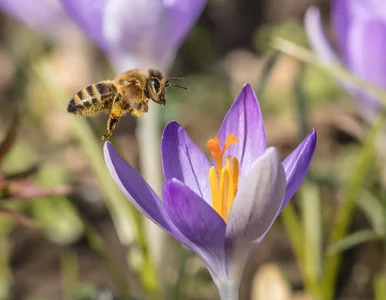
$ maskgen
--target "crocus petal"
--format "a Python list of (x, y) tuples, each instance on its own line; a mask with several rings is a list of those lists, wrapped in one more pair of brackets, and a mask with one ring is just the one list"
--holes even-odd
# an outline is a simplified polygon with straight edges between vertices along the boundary
[(166, 181), (175, 178), (187, 185), (198, 195), (202, 198), (211, 203), (210, 190), (208, 175), (210, 164), (203, 152), (193, 143), (184, 129), (176, 122), (171, 122), (165, 126), (163, 134), (161, 144), (164, 177)]
[(33, 1), (29, 0), (0, 0), (0, 9), (22, 21), (32, 28), (51, 35), (52, 36), (57, 35), (59, 30), (61, 31), (63, 27), (70, 24), (65, 12), (58, 1), (46, 0), (37, 0)]
[(102, 13), (104, 9), (105, 4), (107, 0), (60, 0), (63, 6), (72, 18), (101, 49), (105, 50), (108, 46), (102, 34)]
[(222, 218), (202, 199), (190, 189), (181, 182), (175, 179), (172, 179), (165, 183), (163, 190), (163, 197), (166, 209), (173, 223), (189, 242), (187, 246), (200, 256), (208, 268), (211, 274), (214, 279), (226, 276), (226, 256), (224, 244), (225, 231), (226, 225)]
[(338, 64), (339, 60), (337, 56), (331, 47), (326, 37), (323, 27), (319, 9), (315, 7), (312, 7), (307, 10), (305, 17), (305, 28), (307, 36), (312, 48), (316, 51), (320, 58), (324, 63), (331, 64)]
[(202, 246), (211, 248), (219, 246), (223, 248), (226, 224), (216, 211), (201, 198), (185, 185), (181, 182), (175, 179), (170, 179), (164, 186), (163, 193), (165, 206), (169, 216), (181, 233), (191, 241)]
[(169, 55), (168, 47), (170, 41), (167, 33), (169, 25), (165, 9), (161, 1), (145, 0), (138, 1), (116, 0), (107, 0), (103, 16), (102, 33), (109, 47), (109, 56), (115, 68), (119, 71), (125, 71), (126, 69), (133, 68), (134, 63), (140, 68), (146, 69), (151, 67), (159, 69), (164, 72), (164, 60), (163, 56)]
[(268, 148), (265, 153), (254, 162), (248, 174), (241, 182), (230, 212), (227, 225), (226, 236), (228, 240), (237, 240), (242, 239), (248, 241), (252, 241), (256, 240), (270, 228), (278, 213), (281, 206), (286, 186), (286, 179), (285, 174), (278, 152), (275, 148)]
[(168, 232), (174, 235), (175, 231), (170, 224), (170, 219), (165, 211), (163, 204), (156, 194), (140, 175), (137, 170), (124, 161), (117, 153), (111, 143), (106, 142), (104, 146), (104, 152), (105, 162), (110, 173), (115, 183), (128, 200), (141, 212), (158, 225)]
[(254, 161), (266, 150), (266, 139), (263, 119), (257, 99), (250, 85), (246, 84), (229, 110), (220, 128), (218, 137), (223, 146), (227, 138), (228, 134), (234, 134), (239, 140), (239, 142), (231, 146), (226, 153), (238, 159), (240, 163), (240, 180), (246, 175)]
[(171, 42), (174, 47), (178, 47), (182, 40), (189, 31), (195, 22), (205, 6), (207, 0), (163, 0), (163, 2), (168, 11), (168, 14), (171, 19), (172, 27), (173, 32), (169, 32), (172, 36)]
[[(187, 230), (182, 234), (172, 222), (178, 223), (175, 219), (174, 208), (170, 206), (175, 204), (175, 200), (183, 203), (186, 198), (177, 191), (174, 186), (169, 189), (168, 183), (164, 187), (164, 198), (168, 203), (167, 212), (164, 205), (155, 193), (135, 169), (125, 162), (116, 152), (112, 145), (106, 141), (104, 148), (105, 161), (109, 171), (115, 183), (128, 200), (143, 214), (183, 244), (198, 254), (204, 261), (213, 274), (218, 274), (222, 272), (223, 264), (213, 264), (217, 256), (222, 263), (223, 251), (218, 251), (212, 254), (205, 249), (205, 243), (201, 248), (202, 241), (197, 243), (196, 239), (200, 236), (193, 237), (195, 235)], [(221, 222), (217, 220), (217, 229), (211, 232), (219, 242), (224, 239), (225, 223), (221, 231)], [(190, 191), (189, 198), (196, 194), (187, 188)], [(201, 198), (196, 195), (198, 199), (209, 207)], [(169, 218), (168, 212), (173, 217), (173, 221)], [(178, 209), (178, 202), (175, 207)], [(208, 217), (208, 215), (203, 215), (203, 217)], [(199, 230), (195, 232), (199, 235)], [(211, 219), (215, 220), (216, 216)], [(209, 226), (213, 226), (212, 222)], [(191, 242), (190, 238), (194, 239)]]
[[(349, 68), (354, 74), (372, 83), (381, 87), (386, 88), (386, 58), (382, 49), (377, 47), (386, 47), (386, 23), (379, 20), (373, 20), (362, 18), (357, 18), (351, 27), (348, 36), (348, 51), (346, 60)], [(367, 91), (352, 87), (349, 91), (360, 100), (361, 111), (363, 116), (371, 122), (377, 114), (381, 104), (377, 98)]]
[(365, 21), (378, 20), (382, 22), (386, 22), (386, 10), (384, 5), (384, 1), (374, 0), (363, 1), (351, 0), (334, 0), (332, 3), (332, 16), (334, 28), (337, 36), (338, 48), (341, 56), (346, 64), (350, 55), (349, 53), (353, 50), (349, 44), (349, 36), (353, 26), (358, 22)]
[(286, 176), (286, 190), (282, 205), (281, 206), (280, 211), (282, 211), (286, 205), (293, 196), (299, 187), (303, 180), (307, 171), (315, 150), (316, 146), (317, 138), (316, 132), (314, 129), (291, 154), (285, 158), (282, 164), (284, 168)]
[[(349, 2), (346, 0), (336, 0), (332, 2), (332, 17), (335, 31), (337, 35), (337, 39), (339, 51), (343, 57), (346, 57), (347, 49), (347, 37), (351, 19), (351, 15), (350, 11)], [(319, 20), (320, 24), (322, 22)], [(320, 20), (320, 15), (319, 18)]]
[[(353, 73), (360, 76), (350, 65), (353, 65), (352, 57), (356, 57), (359, 50), (368, 48), (368, 43), (364, 41), (355, 41), (361, 33), (356, 27), (365, 22), (369, 22), (369, 8), (360, 1), (355, 1), (337, 0), (335, 4), (333, 17), (335, 21), (342, 61), (347, 64)], [(341, 63), (332, 49), (324, 33), (319, 10), (315, 6), (307, 10), (305, 21), (305, 27), (308, 38), (313, 49), (319, 54), (320, 58), (324, 63), (332, 65)], [(359, 100), (358, 103), (361, 107), (362, 114), (367, 120), (372, 120), (379, 106), (378, 100), (366, 92), (359, 89), (349, 81), (338, 77), (339, 82), (344, 89)], [(354, 43), (363, 43), (354, 47), (348, 43), (354, 38)], [(369, 73), (371, 73), (372, 68), (368, 66)], [(379, 63), (378, 68), (383, 64)]]
[(116, 0), (108, 0), (105, 9), (103, 16), (103, 34), (110, 47), (111, 59), (115, 67), (122, 70), (132, 65), (135, 60), (137, 67), (144, 68), (155, 67), (166, 73), (175, 54), (176, 50), (186, 33), (193, 25), (205, 5), (206, 1), (202, 0), (197, 1), (195, 0), (144, 0), (138, 1)]
[(282, 201), (285, 190), (285, 173), (280, 161), (279, 154), (275, 148), (268, 148), (264, 154), (255, 161), (248, 174), (244, 179), (237, 194), (231, 209), (226, 230), (226, 244), (229, 264), (228, 273), (228, 277), (231, 281), (240, 282), (245, 265), (248, 260), (251, 253), (272, 225), (278, 214)]
[(348, 54), (348, 65), (351, 71), (368, 81), (383, 88), (386, 88), (386, 57), (385, 53), (386, 45), (386, 23), (379, 20), (357, 20), (352, 26), (348, 39), (348, 46), (350, 50)]
[(169, 68), (176, 52), (177, 48), (188, 31), (193, 25), (205, 5), (206, 0), (143, 0), (139, 1), (117, 0), (61, 0), (65, 8), (72, 17), (85, 31), (99, 47), (105, 51), (117, 71), (123, 72), (133, 68), (156, 68), (164, 72)]
[[(382, 22), (386, 22), (386, 11), (385, 2), (382, 0), (370, 0), (369, 2), (372, 9), (377, 15), (377, 17), (378, 17), (384, 21)], [(366, 5), (366, 1), (364, 4)]]

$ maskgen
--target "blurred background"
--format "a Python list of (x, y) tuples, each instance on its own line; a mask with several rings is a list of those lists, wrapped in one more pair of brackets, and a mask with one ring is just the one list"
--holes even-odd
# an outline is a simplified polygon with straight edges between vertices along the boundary
[[(318, 132), (318, 145), (308, 178), (268, 235), (255, 252), (246, 268), (240, 291), (240, 299), (317, 299), (319, 279), (331, 275), (332, 299), (385, 299), (386, 211), (382, 159), (374, 153), (376, 137), (367, 135), (372, 126), (364, 120), (352, 96), (345, 92), (329, 74), (312, 64), (306, 64), (272, 48), (272, 37), (281, 37), (303, 47), (309, 48), (303, 24), (304, 14), (310, 5), (317, 5), (321, 10), (327, 34), (333, 45), (336, 38), (330, 26), (330, 0), (244, 0), (238, 1), (208, 0), (202, 14), (182, 43), (167, 75), (185, 78), (182, 84), (189, 90), (167, 89), (167, 106), (159, 108), (157, 123), (159, 134), (167, 121), (176, 120), (186, 128), (193, 141), (206, 151), (206, 141), (215, 136), (225, 114), (245, 83), (252, 85), (262, 107), (269, 144), (278, 148), (283, 158), (290, 153), (313, 127)], [(105, 185), (109, 175), (103, 161), (101, 136), (105, 130), (107, 115), (102, 114), (87, 119), (67, 114), (66, 108), (72, 95), (92, 83), (114, 77), (116, 73), (102, 51), (91, 42), (77, 25), (69, 19), (63, 20), (66, 30), (47, 25), (47, 32), (41, 32), (4, 10), (0, 14), (0, 282), (0, 299), (218, 299), (217, 290), (201, 260), (168, 236), (162, 236), (162, 247), (155, 255), (142, 231), (133, 239), (133, 225), (146, 232), (147, 225), (111, 183)], [(142, 159), (147, 159), (137, 140), (137, 122), (133, 117), (125, 116), (111, 140), (121, 155), (143, 173)], [(329, 255), (339, 257), (340, 264), (326, 276), (323, 265)], [(111, 200), (132, 216), (124, 222), (116, 215)], [(344, 224), (335, 232), (335, 223)]]

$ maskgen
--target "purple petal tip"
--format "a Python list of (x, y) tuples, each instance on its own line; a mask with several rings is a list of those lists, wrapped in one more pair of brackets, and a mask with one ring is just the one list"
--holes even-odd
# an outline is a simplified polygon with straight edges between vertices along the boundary
[(116, 151), (115, 150), (112, 144), (110, 143), (112, 142), (106, 141), (104, 144), (103, 150), (104, 152), (105, 157), (106, 155), (110, 156), (110, 152), (112, 151)]
[(314, 150), (315, 150), (317, 142), (317, 133), (315, 128), (313, 128), (311, 133), (309, 135), (312, 140), (311, 146), (313, 149)]
[(169, 130), (172, 129), (173, 129), (177, 127), (181, 127), (181, 126), (177, 121), (173, 120), (174, 121), (169, 121), (171, 122), (167, 123), (164, 129), (164, 133)]

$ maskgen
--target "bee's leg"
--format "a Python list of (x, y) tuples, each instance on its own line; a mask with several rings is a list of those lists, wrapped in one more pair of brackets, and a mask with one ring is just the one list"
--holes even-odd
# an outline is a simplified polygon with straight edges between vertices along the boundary
[(117, 127), (119, 122), (120, 116), (115, 116), (115, 117), (110, 114), (109, 118), (107, 122), (107, 133), (102, 136), (102, 140), (107, 140), (113, 133)]
[(130, 113), (137, 118), (138, 118), (145, 113), (149, 112), (148, 111), (148, 103), (146, 102), (144, 102), (139, 104), (138, 103), (137, 108), (133, 109), (134, 110)]
[(102, 140), (107, 140), (113, 133), (117, 127), (119, 122), (120, 117), (125, 113), (121, 106), (121, 95), (119, 94), (118, 93), (113, 102), (110, 113), (109, 118), (107, 122), (107, 133), (102, 136)]

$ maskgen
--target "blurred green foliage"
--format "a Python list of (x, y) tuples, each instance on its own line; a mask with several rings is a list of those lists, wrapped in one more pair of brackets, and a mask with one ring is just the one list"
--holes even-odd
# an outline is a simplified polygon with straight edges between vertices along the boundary
[[(386, 209), (383, 177), (384, 161), (379, 157), (378, 142), (383, 136), (383, 117), (370, 128), (356, 114), (352, 116), (354, 104), (336, 83), (331, 73), (321, 72), (318, 66), (305, 64), (271, 50), (272, 36), (281, 37), (307, 48), (307, 41), (300, 20), (290, 20), (256, 27), (251, 37), (251, 44), (222, 53), (214, 42), (215, 25), (202, 21), (190, 34), (177, 56), (171, 75), (185, 77), (183, 84), (188, 90), (168, 89), (168, 105), (161, 109), (161, 124), (175, 119), (182, 123), (200, 146), (205, 145), (206, 139), (216, 134), (218, 126), (244, 82), (250, 82), (258, 94), (265, 118), (267, 130), (273, 134), (268, 136), (284, 155), (294, 147), (301, 138), (315, 126), (319, 134), (318, 148), (309, 177), (291, 205), (284, 210), (282, 220), (288, 232), (288, 237), (275, 244), (274, 235), (283, 232), (279, 223), (260, 247), (271, 253), (275, 248), (283, 248), (291, 263), (281, 261), (283, 255), (264, 256), (264, 251), (258, 250), (246, 272), (245, 282), (249, 284), (254, 273), (263, 261), (255, 262), (261, 253), (266, 260), (275, 261), (285, 269), (289, 286), (317, 299), (333, 299), (360, 296), (381, 299), (386, 298), (384, 269), (366, 265), (369, 275), (363, 276), (364, 287), (348, 291), (347, 286), (355, 286), (354, 268), (363, 266), (366, 262), (351, 260), (346, 251), (358, 251), (358, 256), (371, 256), (372, 252), (365, 247), (370, 243), (380, 244), (381, 254), (386, 255)], [(98, 293), (111, 293), (130, 299), (214, 299), (216, 291), (208, 273), (199, 259), (174, 241), (167, 240), (165, 254), (165, 278), (158, 279), (146, 240), (144, 226), (141, 216), (133, 210), (112, 183), (103, 162), (100, 138), (104, 120), (98, 117), (91, 120), (68, 117), (65, 107), (67, 99), (81, 84), (60, 75), (56, 68), (66, 47), (48, 43), (13, 21), (7, 21), (0, 50), (6, 52), (12, 63), (12, 79), (0, 93), (2, 107), (18, 106), (22, 119), (17, 141), (1, 165), (0, 174), (19, 172), (36, 163), (41, 167), (31, 179), (34, 183), (47, 187), (73, 184), (73, 194), (36, 198), (27, 202), (13, 202), (4, 204), (39, 223), (39, 228), (22, 228), (23, 232), (33, 231), (32, 238), (37, 234), (59, 249), (53, 256), (60, 259), (60, 269), (54, 269), (60, 279), (61, 294), (70, 299), (96, 299)], [(12, 233), (20, 227), (9, 217), (0, 215), (0, 299), (6, 299), (14, 292), (11, 278), (16, 271), (28, 273), (31, 278), (42, 276), (40, 284), (50, 285), (43, 276), (45, 270), (29, 271), (23, 261), (32, 258), (26, 254), (11, 253), (12, 247), (23, 237)], [(91, 81), (112, 77), (111, 70), (101, 58), (101, 54), (88, 45), (84, 47), (83, 59), (90, 58), (89, 70), (63, 61), (68, 73), (78, 70)], [(115, 140), (135, 166), (139, 149), (135, 148), (132, 128), (126, 128)], [(230, 68), (229, 60), (239, 49), (244, 51), (237, 57), (235, 66), (246, 65), (252, 70)], [(9, 109), (0, 111), (0, 124), (6, 124), (9, 118)], [(245, 285), (241, 292), (241, 299), (248, 299), (250, 286)], [(59, 125), (56, 134), (52, 135), (47, 127)], [(350, 135), (357, 127), (361, 129), (360, 138)], [(342, 104), (350, 113), (334, 108), (337, 103)], [(293, 266), (292, 251), (297, 261), (298, 269)], [(323, 115), (317, 121), (314, 117), (315, 112)], [(93, 268), (101, 260), (103, 268)], [(93, 276), (83, 274), (90, 269)], [(33, 295), (29, 299), (44, 299)], [(23, 281), (17, 276), (15, 282)], [(85, 183), (91, 181), (91, 188)]]

